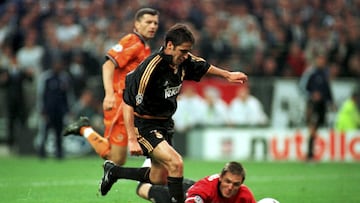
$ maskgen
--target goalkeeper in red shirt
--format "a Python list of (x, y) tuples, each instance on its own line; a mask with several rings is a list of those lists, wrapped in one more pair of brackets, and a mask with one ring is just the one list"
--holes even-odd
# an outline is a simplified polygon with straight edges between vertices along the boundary
[[(230, 162), (225, 165), (220, 174), (215, 174), (204, 178), (194, 183), (190, 180), (185, 180), (183, 185), (186, 198), (185, 203), (256, 203), (255, 197), (249, 187), (244, 185), (245, 175), (245, 170), (241, 164), (237, 162)], [(158, 203), (163, 203), (170, 202), (170, 195), (168, 194), (168, 190), (166, 186), (158, 185), (152, 185), (148, 183), (140, 183), (137, 189), (137, 194), (145, 199)]]

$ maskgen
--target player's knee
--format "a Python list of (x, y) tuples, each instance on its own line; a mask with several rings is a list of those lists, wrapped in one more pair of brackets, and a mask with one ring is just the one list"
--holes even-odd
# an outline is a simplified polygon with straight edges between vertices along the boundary
[(169, 168), (169, 173), (171, 173), (182, 174), (183, 172), (183, 161), (181, 157), (180, 158), (176, 158), (171, 161)]
[(126, 162), (126, 156), (108, 156), (107, 159), (112, 161), (117, 165), (121, 166), (125, 164)]
[(141, 197), (145, 199), (148, 199), (148, 196), (149, 190), (151, 186), (150, 184), (146, 183), (139, 183), (136, 189), (136, 194)]
[(118, 165), (121, 166), (125, 164), (126, 160), (126, 158), (117, 158), (113, 161)]

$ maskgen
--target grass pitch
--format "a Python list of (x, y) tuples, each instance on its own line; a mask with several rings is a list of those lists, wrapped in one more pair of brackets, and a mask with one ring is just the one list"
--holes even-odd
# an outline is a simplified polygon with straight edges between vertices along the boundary
[[(96, 156), (77, 158), (70, 158), (60, 161), (52, 159), (40, 160), (36, 157), (0, 157), (0, 202), (13, 203), (93, 203), (97, 202), (116, 203), (144, 203), (149, 201), (142, 200), (135, 194), (136, 182), (128, 180), (119, 180), (108, 194), (103, 197), (97, 192), (102, 173), (102, 166), (103, 160)], [(360, 163), (314, 163), (310, 164), (298, 162), (258, 162), (242, 161), (247, 171), (246, 184), (251, 188), (257, 200), (266, 197), (272, 197), (277, 199), (282, 203), (319, 203), (342, 202), (351, 203), (360, 202)], [(219, 172), (226, 161), (213, 162), (198, 160), (185, 159), (185, 176), (196, 180), (210, 174)], [(132, 166), (136, 167), (142, 164), (143, 158), (130, 158), (125, 166)]]

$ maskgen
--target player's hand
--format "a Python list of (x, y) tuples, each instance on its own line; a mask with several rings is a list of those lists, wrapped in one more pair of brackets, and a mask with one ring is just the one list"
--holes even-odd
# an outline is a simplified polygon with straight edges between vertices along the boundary
[(230, 72), (229, 77), (226, 79), (230, 82), (239, 83), (243, 84), (243, 83), (247, 82), (248, 78), (247, 75), (242, 72)]
[(143, 152), (141, 148), (139, 142), (138, 144), (137, 140), (129, 140), (128, 142), (128, 146), (130, 154), (131, 155), (136, 156), (143, 155)]
[(115, 95), (113, 94), (108, 94), (107, 96), (106, 94), (103, 102), (103, 109), (104, 111), (108, 111), (115, 107), (116, 101)]

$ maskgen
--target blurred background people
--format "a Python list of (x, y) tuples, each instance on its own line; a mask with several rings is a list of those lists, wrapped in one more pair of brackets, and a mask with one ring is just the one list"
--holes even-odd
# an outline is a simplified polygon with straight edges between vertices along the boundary
[(18, 64), (16, 56), (12, 52), (9, 46), (4, 46), (3, 53), (3, 57), (7, 57), (8, 64), (5, 63), (0, 65), (0, 86), (4, 88), (6, 93), (4, 97), (4, 100), (6, 104), (7, 131), (7, 143), (9, 147), (14, 147), (16, 137), (20, 136), (26, 136), (27, 122), (29, 108), (25, 94), (25, 85), (30, 82), (31, 82), (33, 78), (33, 74), (32, 70), (27, 70), (23, 68)]
[(339, 109), (336, 119), (335, 128), (337, 131), (344, 132), (355, 130), (359, 130), (360, 128), (360, 90), (359, 89), (355, 90), (354, 90), (351, 96), (345, 100)]
[(173, 117), (175, 123), (176, 129), (179, 132), (185, 132), (194, 127), (200, 124), (204, 118), (205, 114), (206, 106), (205, 100), (197, 93), (195, 87), (189, 85), (184, 87), (178, 99), (178, 107), (176, 112)]
[(268, 124), (268, 117), (263, 109), (262, 103), (255, 96), (251, 95), (249, 85), (243, 85), (237, 88), (236, 95), (232, 100), (229, 105), (228, 111), (229, 121), (231, 125), (248, 126), (263, 126)]
[(221, 92), (216, 87), (208, 86), (203, 89), (204, 92), (203, 92), (205, 103), (204, 117), (201, 121), (201, 124), (205, 126), (224, 126), (229, 124), (228, 115), (227, 105), (221, 96)]
[(190, 85), (186, 86), (185, 84), (178, 98), (178, 107), (174, 115), (173, 114), (173, 118), (175, 125), (175, 136), (173, 136), (174, 146), (181, 155), (186, 155), (186, 150), (187, 136), (188, 132), (194, 128), (199, 127), (204, 119), (206, 119), (205, 115), (206, 107), (206, 103), (204, 99), (199, 95), (194, 87)]
[(64, 153), (62, 143), (62, 135), (61, 135), (64, 125), (64, 120), (65, 116), (69, 113), (70, 108), (69, 104), (72, 103), (73, 96), (72, 93), (73, 92), (70, 78), (69, 74), (65, 71), (63, 62), (61, 57), (55, 61), (52, 67), (48, 70), (44, 72), (39, 76), (38, 87), (37, 86), (38, 91), (37, 95), (38, 99), (38, 109), (40, 113), (41, 117), (40, 125), (39, 130), (39, 135), (40, 143), (38, 151), (40, 158), (47, 158), (47, 152), (46, 147), (48, 138), (51, 132), (54, 132), (55, 138), (55, 154), (56, 158), (61, 159), (64, 157)]
[[(44, 47), (39, 44), (38, 41), (39, 31), (35, 29), (31, 29), (24, 31), (24, 42), (23, 44), (16, 53), (17, 60), (19, 65), (29, 72), (33, 72), (33, 82), (26, 86), (26, 95), (25, 99), (28, 101), (31, 106), (34, 106), (36, 101), (36, 84), (39, 76), (43, 71), (43, 65)], [(32, 109), (31, 114), (33, 114), (34, 109)]]

